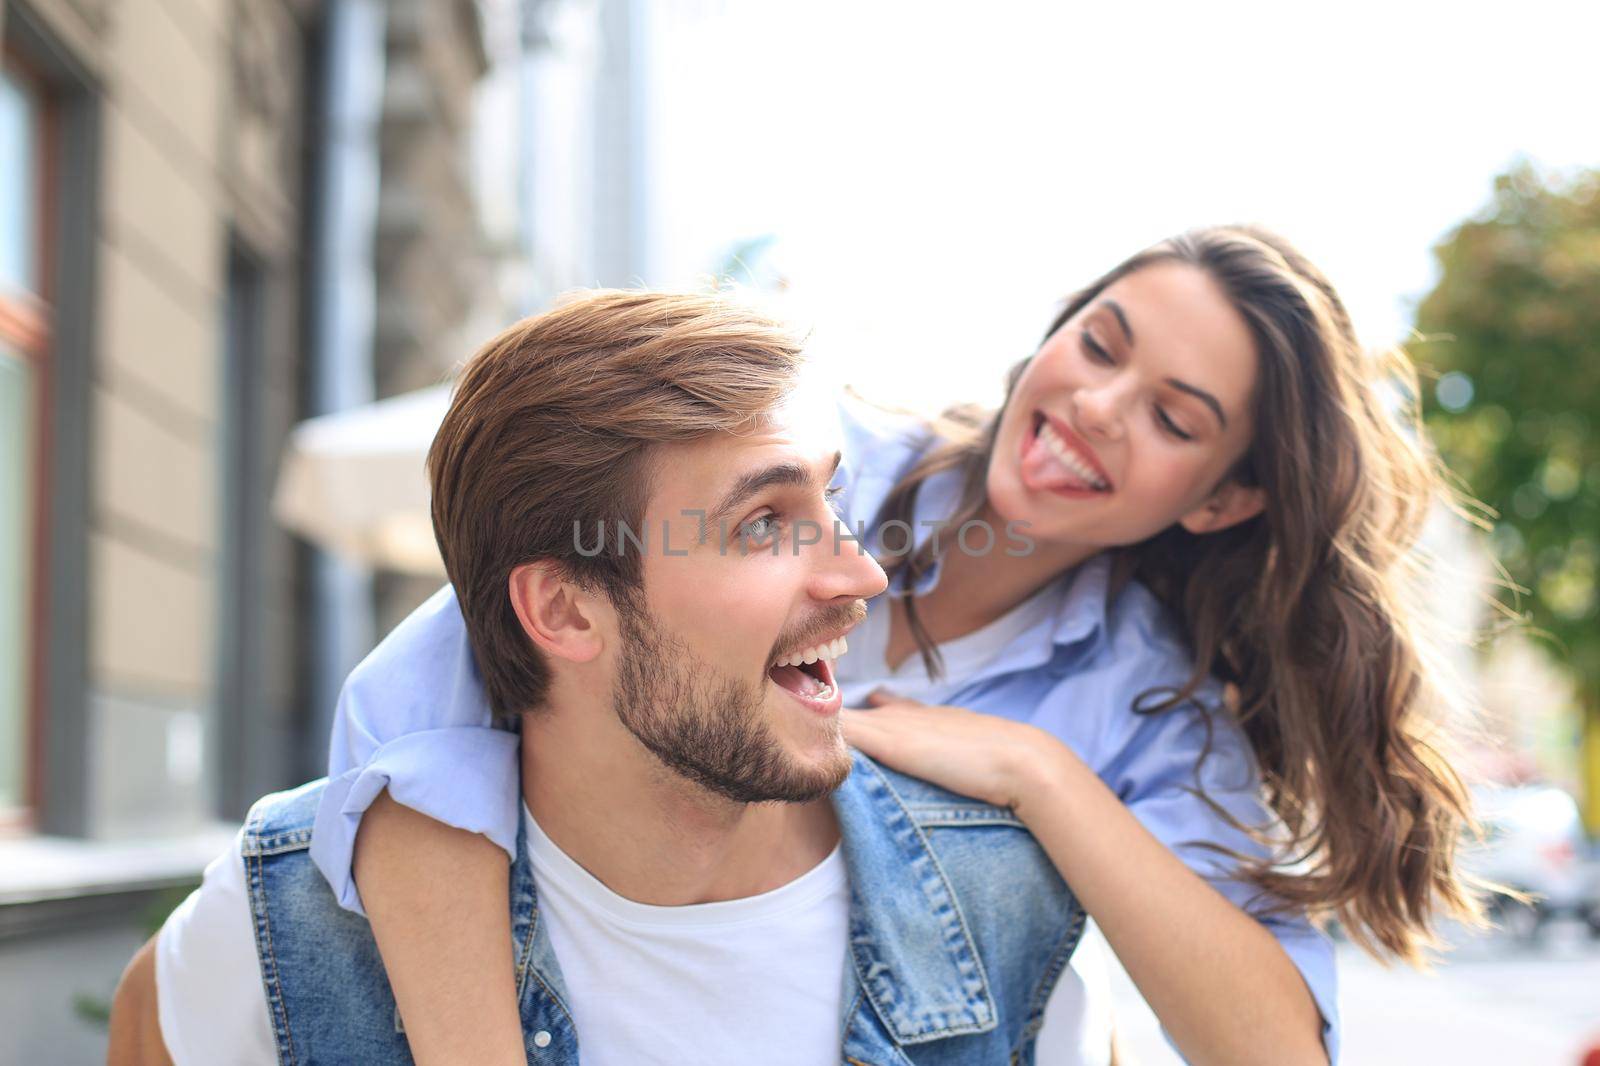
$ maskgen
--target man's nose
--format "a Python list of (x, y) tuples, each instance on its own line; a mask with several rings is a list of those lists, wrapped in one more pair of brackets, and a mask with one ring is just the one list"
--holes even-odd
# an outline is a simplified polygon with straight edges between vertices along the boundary
[(839, 523), (825, 531), (820, 542), (810, 548), (815, 562), (812, 585), (812, 598), (825, 601), (838, 598), (869, 599), (882, 593), (887, 588), (887, 579), (883, 569), (843, 523)]

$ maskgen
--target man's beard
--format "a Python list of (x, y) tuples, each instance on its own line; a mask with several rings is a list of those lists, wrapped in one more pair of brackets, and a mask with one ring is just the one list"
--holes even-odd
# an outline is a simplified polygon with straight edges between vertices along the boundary
[(753, 685), (695, 663), (682, 643), (657, 625), (642, 605), (619, 611), (622, 641), (613, 699), (616, 714), (627, 729), (670, 770), (733, 802), (809, 802), (825, 797), (841, 785), (851, 770), (851, 760), (841, 738), (834, 756), (815, 766), (803, 766), (787, 753), (763, 716), (766, 681)]

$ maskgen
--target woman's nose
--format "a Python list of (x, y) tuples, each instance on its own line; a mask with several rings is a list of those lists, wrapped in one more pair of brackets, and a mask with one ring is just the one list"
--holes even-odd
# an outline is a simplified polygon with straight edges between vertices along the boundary
[(1108, 440), (1119, 440), (1122, 433), (1121, 400), (1115, 384), (1108, 384), (1098, 388), (1080, 388), (1073, 395), (1072, 400), (1080, 430), (1086, 434)]

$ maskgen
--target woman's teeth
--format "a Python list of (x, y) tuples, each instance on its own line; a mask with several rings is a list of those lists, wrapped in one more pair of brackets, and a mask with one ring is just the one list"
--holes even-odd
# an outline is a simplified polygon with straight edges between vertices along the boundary
[(848, 647), (845, 637), (840, 637), (832, 641), (804, 649), (774, 663), (772, 667), (791, 666), (800, 666), (814, 663), (820, 659), (834, 660), (847, 653)]
[(1049, 421), (1045, 419), (1038, 432), (1038, 438), (1058, 461), (1071, 472), (1082, 479), (1092, 488), (1102, 491), (1109, 489), (1109, 485), (1100, 475), (1060, 438)]

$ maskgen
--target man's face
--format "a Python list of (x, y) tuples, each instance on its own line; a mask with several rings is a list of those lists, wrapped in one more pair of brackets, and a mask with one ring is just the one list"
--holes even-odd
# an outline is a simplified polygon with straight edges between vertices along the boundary
[(747, 433), (658, 448), (654, 457), (651, 499), (645, 513), (644, 597), (632, 611), (619, 604), (620, 643), (614, 688), (614, 706), (623, 724), (672, 771), (737, 802), (806, 801), (826, 795), (847, 777), (851, 762), (838, 725), (840, 699), (829, 654), (803, 666), (776, 665), (811, 649), (825, 649), (865, 617), (864, 599), (880, 594), (887, 582), (880, 567), (852, 541), (839, 539), (826, 492), (839, 460), (835, 408), (800, 395)]

